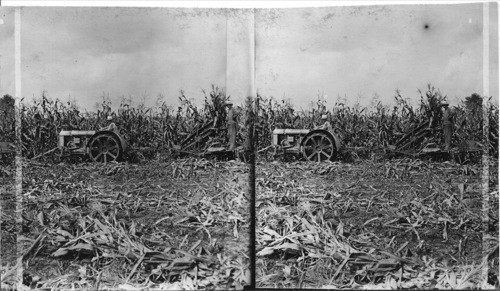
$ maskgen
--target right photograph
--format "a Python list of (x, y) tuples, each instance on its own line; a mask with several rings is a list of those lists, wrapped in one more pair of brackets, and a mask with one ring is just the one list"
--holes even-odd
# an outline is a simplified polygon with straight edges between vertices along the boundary
[(498, 111), (498, 3), (472, 3), (474, 4), (348, 6), (309, 8), (255, 9), (255, 80), (258, 104), (255, 224), (256, 287), (280, 289), (492, 289), (499, 288)]

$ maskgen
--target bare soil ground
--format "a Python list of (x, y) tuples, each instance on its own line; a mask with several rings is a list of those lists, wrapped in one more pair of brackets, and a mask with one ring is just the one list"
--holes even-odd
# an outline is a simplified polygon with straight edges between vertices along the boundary
[(484, 234), (482, 223), (482, 187), (481, 164), (466, 165), (402, 159), (382, 162), (368, 161), (353, 163), (340, 163), (276, 162), (258, 165), (257, 228), (257, 286), (276, 288), (346, 288), (350, 289), (375, 288), (471, 288), (480, 286), (481, 264), (483, 248), (483, 233), (486, 241), (484, 253), (489, 254), (489, 285), (498, 287), (498, 161), (491, 163), (489, 181), (490, 191), (489, 195), (490, 205), (488, 230)]
[[(24, 282), (25, 288), (119, 288), (146, 287), (160, 289), (240, 289), (249, 282), (248, 246), (249, 228), (249, 207), (245, 180), (247, 168), (243, 163), (185, 159), (173, 161), (149, 161), (141, 164), (113, 163), (108, 164), (88, 163), (71, 164), (31, 163), (25, 165), (23, 172), (23, 223), (22, 227)], [(13, 210), (15, 198), (12, 188), (7, 182), (4, 187), (10, 195), (2, 196), (2, 239), (2, 286), (15, 286), (15, 272), (10, 272), (15, 266), (15, 227)]]

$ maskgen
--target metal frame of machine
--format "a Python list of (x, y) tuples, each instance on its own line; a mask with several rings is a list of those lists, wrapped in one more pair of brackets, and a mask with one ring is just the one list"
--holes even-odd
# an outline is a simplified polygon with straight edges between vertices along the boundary
[(117, 132), (107, 130), (97, 131), (90, 131), (74, 130), (72, 131), (61, 131), (59, 135), (58, 148), (53, 153), (54, 160), (59, 160), (64, 157), (73, 156), (88, 156), (92, 161), (105, 163), (122, 160), (129, 147), (123, 137)]
[(339, 135), (335, 133), (322, 129), (315, 129), (311, 130), (307, 129), (286, 129), (278, 128), (273, 131), (272, 138), (272, 145), (266, 149), (266, 159), (271, 160), (281, 156), (290, 155), (305, 159), (305, 160), (319, 162), (329, 160), (336, 160), (338, 152), (343, 148)]

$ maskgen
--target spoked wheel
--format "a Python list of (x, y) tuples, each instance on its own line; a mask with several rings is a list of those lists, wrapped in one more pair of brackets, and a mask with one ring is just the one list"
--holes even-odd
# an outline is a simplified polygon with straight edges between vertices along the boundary
[(326, 134), (321, 132), (317, 132), (305, 137), (305, 141), (303, 143), (303, 155), (306, 160), (319, 162), (327, 160), (331, 160), (335, 157), (336, 153), (336, 149), (334, 141), (331, 137)]
[(89, 148), (89, 155), (91, 159), (95, 162), (104, 162), (104, 163), (116, 161), (122, 157), (123, 153), (123, 149), (121, 145), (120, 140), (115, 136), (111, 134), (107, 133), (103, 133), (96, 136), (90, 141)]

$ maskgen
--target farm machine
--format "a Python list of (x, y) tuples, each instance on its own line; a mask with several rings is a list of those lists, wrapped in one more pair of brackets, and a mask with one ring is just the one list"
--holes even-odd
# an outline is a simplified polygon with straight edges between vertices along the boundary
[[(116, 130), (111, 130), (107, 129), (97, 131), (76, 130), (68, 131), (61, 131), (59, 134), (58, 147), (44, 154), (52, 153), (53, 160), (57, 162), (64, 158), (77, 156), (86, 157), (95, 162), (101, 162), (105, 163), (123, 160), (129, 153), (133, 152), (150, 150), (150, 148), (131, 148), (121, 134)], [(200, 126), (192, 133), (191, 133), (178, 144), (174, 144), (167, 131), (165, 132), (164, 137), (166, 143), (170, 150), (182, 156), (187, 155), (205, 157), (219, 157), (232, 158), (239, 148), (233, 151), (229, 151), (223, 146), (215, 141), (214, 137), (217, 136), (220, 129), (216, 127), (216, 121), (210, 121)]]
[(169, 132), (166, 132), (164, 138), (166, 143), (172, 152), (174, 152), (182, 156), (194, 156), (210, 158), (229, 159), (233, 159), (242, 148), (241, 146), (237, 147), (233, 150), (229, 150), (227, 146), (222, 143), (217, 137), (220, 136), (222, 129), (217, 126), (217, 118), (215, 118), (202, 124), (177, 144), (174, 143), (169, 135)]
[[(340, 132), (335, 129), (330, 131), (323, 129), (288, 129), (278, 128), (273, 131), (271, 145), (259, 151), (264, 154), (267, 161), (271, 161), (277, 158), (289, 156), (309, 161), (317, 162), (337, 160), (340, 152), (372, 152), (373, 149), (366, 147), (347, 147), (343, 144)], [(480, 157), (482, 152), (482, 144), (476, 141), (463, 141), (448, 151), (443, 150), (438, 144), (428, 142), (430, 132), (427, 130), (428, 122), (424, 122), (406, 134), (394, 144), (381, 149), (381, 154), (387, 158), (396, 157), (426, 158), (439, 161), (452, 159), (460, 163), (464, 163), (477, 161)]]
[(324, 129), (315, 129), (311, 130), (307, 129), (286, 129), (278, 128), (273, 130), (272, 139), (272, 145), (265, 149), (265, 156), (267, 160), (272, 160), (281, 156), (293, 156), (310, 161), (319, 162), (329, 160), (335, 160), (338, 153), (343, 147), (340, 137), (337, 131), (332, 132)]
[(389, 146), (386, 151), (390, 157), (394, 157), (403, 156), (415, 158), (427, 158), (440, 161), (445, 160), (454, 160), (460, 163), (476, 162), (479, 161), (483, 151), (483, 146), (480, 142), (472, 140), (464, 140), (448, 150), (444, 150), (442, 146), (433, 142), (429, 142), (429, 140), (432, 136), (428, 129), (429, 125), (429, 121), (422, 123), (415, 128), (404, 135), (393, 145)]
[(72, 130), (74, 131), (61, 131), (59, 134), (58, 147), (53, 150), (53, 156), (56, 161), (60, 160), (61, 158), (73, 156), (88, 156), (93, 162), (104, 162), (104, 163), (122, 160), (128, 149), (128, 145), (124, 139), (119, 133), (110, 130), (92, 131)]

